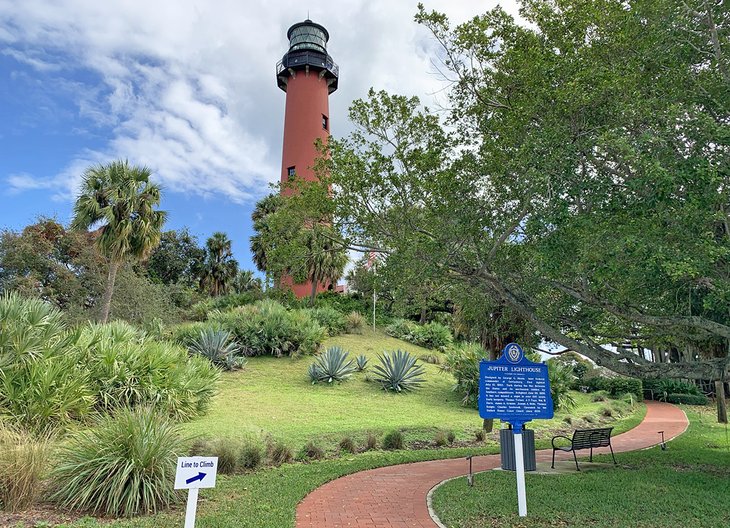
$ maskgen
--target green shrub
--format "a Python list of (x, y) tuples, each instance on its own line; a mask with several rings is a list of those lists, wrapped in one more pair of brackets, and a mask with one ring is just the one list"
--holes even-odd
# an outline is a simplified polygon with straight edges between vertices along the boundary
[(444, 372), (449, 372), (456, 380), (453, 390), (462, 396), (462, 404), (475, 408), (478, 404), (479, 374), (479, 362), (488, 355), (479, 344), (473, 343), (459, 343), (448, 348), (445, 353), (445, 361), (441, 368)]
[(456, 436), (454, 432), (453, 431), (449, 431), (447, 434), (447, 440), (449, 444), (449, 445), (453, 444), (456, 438)]
[(686, 394), (697, 395), (701, 394), (700, 390), (694, 383), (690, 383), (675, 379), (670, 379), (660, 378), (658, 379), (648, 379), (642, 380), (643, 386), (646, 389), (651, 391), (650, 393), (653, 398), (657, 400), (663, 400), (667, 394)]
[(203, 321), (207, 319), (210, 313), (217, 311), (223, 312), (231, 310), (238, 307), (252, 304), (262, 299), (263, 295), (260, 291), (251, 291), (242, 293), (225, 295), (209, 298), (193, 305), (190, 309), (190, 314), (192, 318), (199, 321)]
[(188, 349), (191, 354), (196, 354), (207, 359), (216, 366), (228, 371), (244, 368), (246, 364), (246, 359), (239, 356), (240, 348), (238, 344), (234, 341), (230, 332), (223, 330), (217, 330), (209, 328), (203, 330), (189, 342)]
[(708, 399), (705, 395), (701, 394), (668, 394), (666, 397), (666, 401), (670, 403), (678, 404), (697, 405), (708, 405)]
[(346, 315), (345, 319), (346, 325), (346, 331), (349, 333), (358, 334), (362, 333), (363, 329), (365, 326), (365, 317), (361, 313), (356, 311), (352, 311)]
[(326, 329), (314, 320), (309, 310), (288, 310), (282, 305), (272, 300), (264, 300), (251, 305), (240, 307), (228, 312), (211, 314), (211, 320), (218, 323), (225, 329), (232, 332), (247, 356), (272, 355), (278, 357), (285, 355), (310, 354), (315, 353), (326, 337)]
[(34, 437), (29, 434), (0, 424), (0, 509), (12, 512), (23, 510), (33, 503), (41, 490), (43, 478), (46, 472), (51, 450), (50, 443), (46, 437)]
[(386, 327), (386, 333), (391, 336), (400, 339), (410, 342), (415, 342), (418, 331), (419, 325), (414, 322), (402, 319), (396, 319), (391, 324)]
[[(342, 294), (328, 291), (317, 294), (315, 301), (315, 308), (326, 307), (333, 308), (341, 313), (346, 314), (353, 312), (364, 314), (372, 313), (372, 305), (358, 294)], [(302, 299), (292, 304), (301, 307), (306, 307), (309, 303), (309, 299)]]
[(364, 371), (367, 367), (368, 359), (366, 356), (361, 354), (356, 357), (356, 370), (360, 372)]
[(241, 446), (239, 442), (230, 438), (217, 438), (211, 445), (211, 452), (210, 456), (218, 457), (218, 471), (222, 474), (232, 474), (236, 472), (240, 455), (240, 450)]
[(298, 457), (300, 459), (304, 459), (319, 460), (324, 458), (325, 454), (324, 450), (314, 441), (310, 440), (303, 446)]
[(321, 307), (308, 311), (319, 324), (326, 329), (330, 336), (335, 336), (344, 333), (347, 327), (347, 321), (344, 315), (335, 309), (330, 307)]
[(451, 331), (448, 327), (436, 322), (433, 322), (417, 327), (414, 344), (428, 348), (442, 350), (453, 343), (453, 337)]
[(134, 328), (124, 323), (102, 325), (91, 325), (83, 330), (76, 345), (88, 372), (90, 384), (95, 395), (97, 408), (104, 412), (112, 412), (119, 408), (151, 405), (177, 419), (188, 420), (205, 413), (215, 391), (220, 372), (207, 360), (198, 356), (189, 357), (185, 349), (170, 342), (147, 339)]
[(484, 442), (486, 439), (486, 431), (483, 429), (477, 429), (475, 433), (475, 438), (477, 442)]
[(68, 332), (63, 322), (61, 312), (49, 304), (37, 299), (24, 298), (12, 293), (5, 293), (0, 298), (0, 414), (10, 415), (15, 423), (39, 433), (69, 424), (73, 420), (86, 416), (92, 409), (93, 397), (83, 363), (79, 361), (73, 347), (79, 333)]
[(601, 415), (607, 418), (613, 417), (615, 411), (614, 410), (610, 405), (607, 405), (602, 407), (600, 411)]
[(386, 333), (394, 337), (428, 348), (444, 350), (448, 346), (452, 344), (453, 338), (451, 331), (448, 327), (436, 322), (429, 323), (425, 325), (420, 325), (411, 321), (401, 319), (395, 321), (386, 328)]
[(339, 382), (346, 380), (355, 372), (356, 368), (354, 361), (349, 358), (349, 354), (340, 347), (334, 346), (328, 348), (325, 352), (321, 353), (310, 366), (308, 370), (308, 374), (312, 383), (323, 382), (331, 383), (336, 381)]
[(219, 331), (223, 330), (220, 324), (209, 321), (200, 322), (186, 323), (170, 327), (168, 331), (168, 339), (181, 345), (187, 348), (192, 343), (199, 337), (202, 332)]
[(267, 446), (267, 455), (270, 462), (276, 466), (280, 466), (281, 464), (291, 462), (293, 455), (291, 449), (282, 441), (269, 439)]
[(435, 436), (434, 438), (434, 442), (436, 446), (441, 447), (446, 446), (448, 442), (446, 433), (443, 431), (438, 431)]
[(382, 443), (382, 448), (388, 450), (394, 450), (403, 449), (404, 445), (404, 440), (402, 432), (399, 430), (394, 430), (387, 433), (384, 437)]
[(426, 363), (431, 364), (438, 365), (442, 364), (440, 359), (437, 355), (433, 354), (421, 354), (418, 359), (423, 362)]
[(591, 399), (594, 402), (603, 402), (608, 401), (610, 395), (607, 391), (603, 390), (599, 390), (592, 394)]
[(553, 402), (553, 408), (555, 411), (560, 410), (568, 410), (574, 408), (576, 404), (574, 397), (572, 396), (571, 389), (575, 379), (573, 372), (572, 367), (560, 363), (552, 362), (548, 362), (548, 375), (550, 386), (551, 395)]
[(248, 437), (243, 440), (239, 453), (238, 464), (239, 468), (247, 470), (254, 470), (260, 466), (264, 457), (264, 450), (260, 439), (255, 437)]
[(591, 392), (602, 390), (607, 392), (614, 398), (618, 397), (629, 392), (633, 393), (639, 400), (643, 400), (643, 385), (640, 379), (624, 377), (609, 377), (597, 376), (587, 380), (587, 385)]
[(425, 373), (424, 368), (416, 363), (416, 358), (407, 352), (402, 350), (398, 350), (390, 352), (386, 352), (381, 356), (379, 356), (380, 364), (373, 367), (374, 376), (374, 380), (382, 385), (385, 390), (391, 390), (397, 392), (411, 391), (418, 389), (425, 380), (421, 376)]
[(150, 408), (122, 409), (115, 415), (103, 418), (95, 428), (75, 433), (60, 449), (57, 466), (52, 473), (54, 489), (51, 499), (66, 509), (118, 516), (129, 516), (156, 511), (177, 501), (180, 496), (174, 489), (174, 485), (177, 457), (184, 455), (185, 443), (179, 426)]

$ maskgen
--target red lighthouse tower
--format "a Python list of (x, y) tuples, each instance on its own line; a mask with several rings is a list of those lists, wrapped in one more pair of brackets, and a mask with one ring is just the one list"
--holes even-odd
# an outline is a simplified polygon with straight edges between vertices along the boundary
[[(324, 27), (308, 19), (290, 27), (287, 33), (290, 44), (289, 49), (277, 64), (276, 72), (278, 85), (286, 94), (285, 120), (284, 127), (281, 182), (284, 182), (295, 176), (310, 181), (316, 180), (313, 168), (318, 153), (315, 146), (316, 139), (325, 140), (329, 134), (330, 122), (328, 96), (338, 88), (338, 67), (327, 51), (326, 46), (330, 35)], [(298, 298), (305, 297), (312, 292), (312, 283), (294, 284), (290, 278), (285, 278), (284, 282), (290, 284), (293, 291)], [(328, 285), (320, 284), (316, 286), (319, 292), (326, 290)]]

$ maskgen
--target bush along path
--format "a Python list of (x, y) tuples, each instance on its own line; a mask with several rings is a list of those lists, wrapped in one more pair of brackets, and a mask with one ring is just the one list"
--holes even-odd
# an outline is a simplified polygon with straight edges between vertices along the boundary
[[(466, 474), (467, 468), (465, 459), (456, 459), (422, 462), (385, 467), (353, 474), (332, 481), (310, 493), (297, 507), (296, 528), (327, 528), (352, 527), (385, 528), (434, 528), (438, 526), (429, 515), (427, 497), (431, 489), (443, 481)], [(663, 430), (665, 439), (669, 440), (683, 433), (688, 427), (687, 417), (681, 409), (669, 404), (658, 402), (646, 402), (647, 410), (645, 418), (637, 427), (612, 439), (613, 448), (616, 453), (648, 448), (659, 443), (662, 439), (658, 432)], [(500, 463), (499, 454), (473, 458), (474, 472), (484, 471), (498, 467)], [(553, 451), (549, 450), (537, 451), (537, 462), (549, 462)], [(605, 453), (608, 449), (596, 449), (594, 453)]]

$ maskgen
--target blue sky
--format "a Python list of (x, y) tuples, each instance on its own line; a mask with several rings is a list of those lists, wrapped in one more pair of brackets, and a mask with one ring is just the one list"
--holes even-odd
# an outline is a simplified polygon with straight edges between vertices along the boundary
[[(243, 266), (252, 268), (248, 247), (252, 206), (279, 177), (285, 94), (276, 88), (274, 65), (287, 48), (286, 28), (307, 17), (298, 1), (214, 0), (205, 3), (186, 0), (127, 1), (67, 0), (52, 3), (41, 0), (0, 0), (0, 229), (19, 229), (43, 215), (68, 223), (79, 178), (87, 166), (119, 158), (150, 167), (164, 190), (162, 208), (170, 212), (166, 230), (187, 226), (203, 242), (213, 231), (226, 231), (233, 241), (234, 253)], [(418, 96), (429, 105), (437, 104), (444, 81), (434, 72), (439, 53), (434, 40), (412, 21), (417, 2), (395, 2), (384, 0), (335, 0), (309, 4), (309, 17), (327, 27), (331, 36), (328, 50), (340, 66), (340, 89), (329, 99), (333, 135), (348, 134), (347, 108), (354, 99), (364, 96), (369, 87)], [(425, 3), (459, 21), (476, 14), (476, 2), (465, 0), (440, 0)], [(494, 4), (481, 4), (482, 11)]]

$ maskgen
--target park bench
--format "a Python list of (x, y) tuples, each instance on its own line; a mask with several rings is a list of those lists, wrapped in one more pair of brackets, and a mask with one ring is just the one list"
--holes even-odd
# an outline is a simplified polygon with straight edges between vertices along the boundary
[[(552, 445), (553, 449), (552, 460), (552, 467), (554, 470), (555, 455), (556, 451), (572, 452), (573, 454), (577, 470), (580, 471), (577, 460), (576, 451), (582, 449), (590, 449), (590, 461), (592, 462), (593, 448), (608, 447), (610, 448), (614, 464), (617, 464), (611, 444), (611, 432), (613, 427), (608, 428), (584, 429), (575, 430), (572, 438), (562, 435), (558, 435), (552, 438)], [(556, 446), (555, 440), (559, 438), (570, 441), (570, 446)]]

